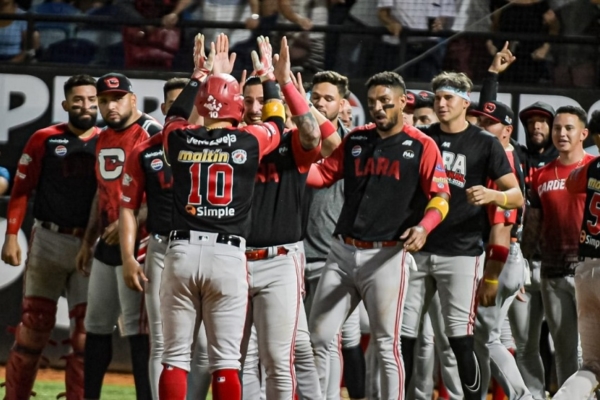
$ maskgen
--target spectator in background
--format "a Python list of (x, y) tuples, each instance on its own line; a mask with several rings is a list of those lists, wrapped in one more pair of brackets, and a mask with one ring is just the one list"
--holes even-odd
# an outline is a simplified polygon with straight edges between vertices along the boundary
[(474, 81), (479, 81), (483, 76), (488, 58), (488, 52), (485, 45), (485, 39), (470, 36), (468, 32), (489, 32), (491, 27), (491, 21), (489, 16), (490, 6), (490, 0), (456, 0), (456, 5), (457, 15), (451, 28), (452, 31), (459, 32), (466, 31), (466, 34), (457, 37), (448, 42), (444, 70), (451, 70), (464, 73)]
[[(348, 17), (351, 9), (357, 0), (330, 0), (329, 3), (328, 18), (327, 25), (342, 25)], [(340, 34), (334, 33), (327, 33), (325, 40), (325, 51), (324, 68), (327, 70), (334, 70), (340, 38)]]
[[(28, 57), (33, 57), (34, 53), (39, 47), (39, 35), (37, 31), (33, 31), (31, 46), (28, 46), (27, 29), (27, 21), (23, 20), (0, 20), (0, 61), (8, 61), (14, 63), (21, 63), (26, 61)], [(14, 14), (18, 15), (25, 14), (25, 11), (18, 7), (14, 0), (0, 0), (0, 14)], [(34, 51), (29, 51), (30, 48)]]
[[(560, 27), (559, 21), (546, 0), (521, 0), (517, 2), (506, 0), (492, 0), (491, 4), (492, 18), (492, 31), (498, 32), (521, 33), (525, 35), (530, 34), (545, 34), (558, 35)], [(542, 78), (550, 79), (547, 64), (547, 59), (550, 53), (550, 43), (544, 43), (522, 40), (520, 41), (511, 41), (511, 52), (516, 58), (516, 67), (508, 70), (502, 77), (508, 82), (517, 83), (537, 83)], [(490, 55), (494, 56), (503, 43), (487, 40), (486, 46)], [(512, 3), (509, 7), (499, 10), (508, 3)]]
[(4, 195), (8, 192), (10, 177), (9, 171), (5, 168), (4, 167), (0, 167), (0, 196)]
[[(448, 29), (451, 25), (456, 14), (456, 8), (454, 0), (425, 1), (421, 0), (377, 0), (378, 14), (380, 20), (392, 35), (383, 37), (383, 48), (380, 53), (384, 59), (380, 69), (389, 70), (397, 68), (400, 64), (400, 36), (403, 29), (427, 31), (433, 33)], [(402, 69), (401, 74), (407, 80), (429, 81), (441, 71), (445, 50), (443, 46), (436, 47), (441, 40), (434, 37), (409, 37), (407, 40), (406, 63), (428, 52), (423, 58)]]
[[(554, 84), (560, 86), (590, 87), (596, 85), (596, 62), (598, 51), (597, 46), (572, 44), (555, 44), (552, 52), (555, 62), (553, 74)], [(588, 35), (596, 37), (600, 34), (600, 26), (597, 21), (600, 17), (599, 0), (550, 0), (550, 5), (560, 21), (560, 35)]]

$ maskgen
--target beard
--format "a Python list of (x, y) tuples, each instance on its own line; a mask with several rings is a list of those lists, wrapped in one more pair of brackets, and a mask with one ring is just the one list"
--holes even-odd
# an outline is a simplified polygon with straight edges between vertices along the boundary
[(86, 131), (91, 128), (96, 124), (97, 118), (97, 112), (80, 115), (82, 114), (73, 112), (69, 112), (68, 117), (69, 123), (77, 129), (84, 131)]
[(551, 134), (550, 134), (540, 143), (535, 143), (531, 140), (529, 138), (529, 134), (527, 137), (526, 143), (529, 150), (535, 153), (548, 148), (553, 145), (551, 138)]
[(105, 122), (107, 126), (115, 130), (119, 130), (124, 128), (128, 125), (126, 125), (133, 113), (133, 111), (132, 111), (127, 115), (121, 116), (121, 118), (120, 119), (116, 121), (112, 121), (105, 119)]
[(378, 130), (385, 132), (387, 132), (391, 130), (398, 122), (398, 116), (396, 115), (391, 117), (390, 117), (386, 123), (378, 122), (376, 122), (376, 126)]

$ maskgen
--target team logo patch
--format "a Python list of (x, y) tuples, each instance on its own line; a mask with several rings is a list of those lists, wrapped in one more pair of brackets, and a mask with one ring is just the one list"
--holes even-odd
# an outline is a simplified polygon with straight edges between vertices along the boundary
[(23, 153), (21, 157), (20, 156), (19, 164), (22, 165), (26, 166), (27, 165), (32, 161), (32, 159), (28, 154), (24, 153)]
[(122, 182), (123, 187), (124, 186), (129, 186), (133, 179), (129, 174), (124, 174)]
[(437, 187), (441, 189), (443, 189), (445, 186), (445, 184), (444, 184), (440, 182), (440, 183), (437, 184)]
[(242, 164), (246, 162), (247, 158), (247, 153), (244, 149), (239, 149), (232, 152), (232, 161), (237, 164)]
[(215, 99), (212, 95), (208, 95), (207, 102), (203, 105), (209, 112), (209, 117), (214, 119), (219, 118), (219, 112), (222, 107), (222, 103), (218, 102), (216, 98)]
[(504, 210), (504, 216), (505, 218), (509, 218), (511, 214), (511, 211), (510, 210), (506, 210), (505, 212)]
[(429, 97), (429, 93), (426, 91), (423, 91), (419, 92), (419, 95), (424, 98), (428, 98)]
[(445, 172), (445, 168), (440, 164), (436, 164), (435, 169), (437, 171), (441, 172)]
[(413, 105), (415, 102), (415, 95), (411, 92), (407, 92), (406, 94), (407, 102), (409, 105)]
[(153, 170), (157, 171), (163, 168), (163, 161), (159, 159), (155, 159), (151, 161), (150, 165)]
[(488, 113), (492, 113), (495, 111), (496, 107), (496, 106), (494, 103), (488, 102), (484, 104), (484, 111), (486, 111)]
[(55, 148), (55, 154), (59, 156), (63, 156), (66, 155), (67, 151), (67, 148), (65, 147), (66, 146), (60, 145)]
[(109, 77), (104, 80), (105, 83), (108, 88), (118, 88), (119, 86), (119, 81), (118, 79), (113, 77)]
[(415, 155), (414, 156), (414, 152), (410, 150), (406, 150), (403, 154), (403, 157), (406, 159), (413, 159)]
[(280, 147), (279, 150), (278, 149), (280, 155), (283, 155), (287, 153), (289, 149), (288, 148), (287, 146), (282, 146), (284, 147)]
[(362, 150), (362, 147), (358, 145), (355, 145), (351, 150), (351, 152), (352, 156), (357, 157), (361, 154)]

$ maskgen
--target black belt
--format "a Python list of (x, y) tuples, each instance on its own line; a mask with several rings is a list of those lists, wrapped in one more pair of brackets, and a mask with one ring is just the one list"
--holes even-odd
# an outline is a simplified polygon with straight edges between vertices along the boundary
[[(219, 243), (239, 247), (241, 246), (242, 240), (239, 236), (227, 234), (217, 234), (216, 242)], [(169, 239), (170, 241), (179, 240), (188, 240), (192, 237), (190, 231), (179, 230), (175, 230), (170, 232)], [(200, 233), (198, 236), (202, 236)]]

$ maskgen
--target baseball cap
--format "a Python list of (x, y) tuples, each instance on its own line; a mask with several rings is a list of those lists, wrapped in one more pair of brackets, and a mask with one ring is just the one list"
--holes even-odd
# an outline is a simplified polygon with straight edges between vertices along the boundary
[(427, 91), (423, 91), (415, 92), (407, 91), (406, 93), (407, 103), (406, 101), (405, 112), (412, 113), (416, 109), (420, 108), (427, 107), (433, 108), (433, 103), (435, 95), (431, 92)]
[(478, 110), (473, 110), (471, 114), (479, 116), (483, 116), (489, 118), (494, 121), (500, 123), (504, 125), (512, 125), (514, 117), (513, 111), (505, 104), (501, 102), (497, 101), (488, 101), (483, 104)]
[(98, 78), (96, 85), (98, 95), (105, 93), (114, 92), (129, 93), (133, 93), (132, 89), (132, 85), (129, 79), (125, 75), (117, 73), (108, 73)]

